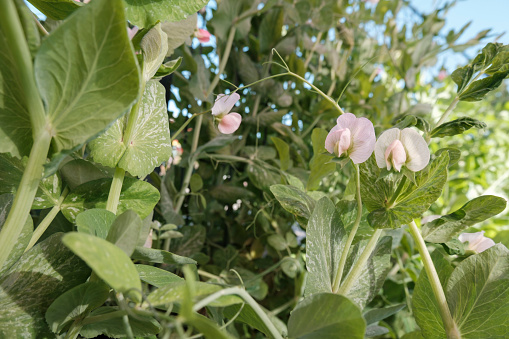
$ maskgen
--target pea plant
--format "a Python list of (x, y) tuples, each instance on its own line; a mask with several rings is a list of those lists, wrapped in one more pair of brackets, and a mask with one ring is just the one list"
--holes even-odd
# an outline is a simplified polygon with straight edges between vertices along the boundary
[[(443, 35), (443, 14), (453, 3), (416, 19), (410, 34), (394, 23), (398, 13), (413, 10), (406, 1), (378, 1), (226, 0), (207, 5), (207, 0), (29, 0), (46, 18), (37, 18), (22, 0), (1, 0), (0, 9), (0, 150), (0, 338), (263, 338), (504, 338), (509, 336), (509, 252), (505, 235), (506, 209), (506, 163), (488, 163), (488, 156), (509, 150), (498, 115), (509, 110), (504, 80), (509, 76), (509, 46), (492, 41), (448, 78), (444, 68), (433, 81), (422, 80), (444, 50), (463, 51), (490, 36), (486, 30), (462, 45), (457, 42), (466, 28)], [(475, 118), (479, 106), (494, 118), (486, 123)], [(478, 195), (469, 182), (487, 188)], [(492, 137), (497, 147), (487, 148)], [(208, 45), (214, 34), (216, 47)]]

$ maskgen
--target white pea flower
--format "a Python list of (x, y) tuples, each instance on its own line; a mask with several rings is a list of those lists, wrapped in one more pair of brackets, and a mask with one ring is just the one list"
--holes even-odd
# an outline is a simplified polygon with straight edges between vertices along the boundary
[(378, 167), (390, 170), (393, 168), (400, 173), (402, 167), (405, 166), (413, 172), (417, 172), (426, 167), (430, 159), (430, 154), (427, 143), (421, 135), (416, 131), (410, 128), (406, 128), (402, 130), (397, 128), (393, 128), (382, 133), (376, 142), (375, 147), (375, 154)]
[(242, 118), (240, 114), (234, 112), (230, 113), (231, 110), (240, 98), (240, 94), (234, 93), (230, 95), (222, 94), (218, 96), (212, 109), (212, 114), (215, 118), (218, 123), (218, 128), (221, 133), (226, 134), (231, 134), (235, 132), (239, 127), (241, 123)]
[(484, 231), (473, 233), (463, 233), (459, 235), (458, 239), (463, 243), (468, 242), (468, 246), (464, 249), (467, 251), (471, 251), (476, 253), (480, 253), (495, 245), (495, 242), (490, 238), (484, 236)]
[(325, 147), (328, 152), (337, 156), (345, 155), (351, 158), (354, 163), (357, 164), (365, 162), (371, 155), (374, 149), (376, 138), (373, 125), (370, 120), (362, 117), (357, 119), (353, 113), (346, 113), (337, 118), (337, 125), (331, 129), (325, 140)]

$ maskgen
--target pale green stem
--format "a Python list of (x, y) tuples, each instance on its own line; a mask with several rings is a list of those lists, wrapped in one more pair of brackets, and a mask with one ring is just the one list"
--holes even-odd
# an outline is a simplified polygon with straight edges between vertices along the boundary
[(351, 245), (353, 241), (361, 221), (362, 213), (362, 203), (360, 189), (360, 173), (358, 164), (354, 164), (356, 171), (356, 183), (357, 205), (357, 214), (356, 219), (348, 237), (341, 256), (337, 272), (336, 273), (333, 284), (333, 293), (337, 293), (339, 289), (344, 270), (344, 269)]
[(459, 101), (459, 97), (457, 96), (451, 103), (438, 121), (436, 125), (436, 126), (440, 126), (447, 118), (450, 113), (456, 106)]
[(80, 321), (79, 319), (76, 319), (71, 326), (67, 333), (65, 337), (65, 339), (76, 339), (78, 336), (81, 329), (83, 325)]
[(47, 132), (43, 130), (34, 142), (30, 155), (13, 203), (9, 214), (0, 232), (0, 266), (1, 268), (15, 244), (29, 215), (30, 209), (38, 188), (38, 186), (43, 174), (43, 164), (45, 163), (51, 140), (51, 136)]
[(432, 289), (445, 327), (447, 338), (452, 339), (461, 339), (461, 336), (457, 327), (457, 326), (452, 317), (447, 302), (443, 288), (434, 265), (423, 238), (422, 237), (420, 231), (414, 221), (408, 224), (410, 232), (416, 244)]
[(119, 201), (124, 178), (125, 172), (122, 168), (116, 167), (115, 171), (110, 189), (108, 198), (106, 206), (106, 210), (107, 210), (115, 214), (117, 213), (117, 209)]
[(37, 242), (47, 229), (56, 216), (61, 210), (61, 205), (69, 192), (68, 186), (66, 187), (62, 193), (56, 204), (44, 218), (35, 230), (25, 251), (26, 252), (32, 248)]
[(254, 299), (244, 290), (238, 287), (231, 287), (219, 291), (201, 300), (193, 306), (193, 310), (196, 312), (215, 300), (223, 296), (230, 295), (237, 295), (243, 299), (253, 310), (267, 327), (272, 337), (276, 339), (282, 339), (282, 336), (272, 322)]
[(212, 110), (208, 110), (208, 111), (193, 114), (187, 121), (183, 123), (181, 127), (177, 130), (171, 138), (171, 141), (175, 140), (178, 136), (189, 123), (196, 117), (210, 112)]
[(348, 294), (350, 290), (358, 279), (374, 249), (375, 249), (379, 238), (383, 230), (381, 229), (376, 229), (366, 247), (350, 272), (344, 282), (339, 289), (337, 293), (344, 295)]
[(316, 40), (312, 46), (311, 50), (309, 52), (304, 64), (304, 68), (305, 70), (307, 69), (313, 55), (316, 48), (320, 42), (323, 32), (319, 32), (316, 38)]
[(394, 207), (394, 203), (397, 199), (401, 193), (402, 190), (406, 182), (406, 176), (403, 176), (399, 183), (397, 188), (395, 192), (388, 203), (387, 202), (387, 207), (390, 208)]
[(126, 337), (129, 339), (134, 339), (134, 337), (132, 329), (130, 325), (128, 316), (127, 314), (122, 317), (122, 318), (124, 329), (126, 333)]

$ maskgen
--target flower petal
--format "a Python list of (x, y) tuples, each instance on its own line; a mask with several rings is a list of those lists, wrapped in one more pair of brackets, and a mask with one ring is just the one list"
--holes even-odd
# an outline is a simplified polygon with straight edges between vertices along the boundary
[(212, 115), (217, 116), (222, 116), (228, 114), (234, 106), (239, 100), (241, 96), (237, 93), (232, 93), (231, 95), (219, 94), (212, 108)]
[(376, 139), (374, 127), (371, 121), (363, 117), (357, 118), (356, 122), (353, 127), (352, 134), (352, 140), (353, 146), (350, 152), (350, 157), (355, 164), (363, 163), (370, 157), (374, 150), (375, 146)]
[(476, 252), (480, 253), (484, 251), (493, 246), (495, 246), (495, 243), (491, 238), (485, 237), (477, 245), (475, 249)]
[(206, 30), (202, 29), (198, 29), (195, 33), (195, 37), (201, 42), (204, 43), (209, 42), (211, 34)]
[(325, 147), (328, 152), (332, 154), (336, 154), (338, 157), (342, 154), (348, 150), (351, 144), (351, 133), (348, 128), (340, 129), (333, 128), (326, 138), (325, 143)]
[(406, 128), (401, 131), (400, 139), (404, 146), (407, 152), (407, 160), (406, 165), (408, 169), (415, 172), (420, 171), (428, 165), (430, 158), (430, 154), (427, 143), (421, 135), (416, 131), (410, 128)]
[(459, 235), (458, 239), (463, 243), (468, 241), (470, 244), (477, 241), (483, 237), (484, 231), (480, 231), (482, 232), (468, 233), (463, 233)]
[(357, 119), (355, 115), (351, 113), (343, 113), (337, 120), (337, 125), (341, 128), (349, 128), (352, 133), (357, 122)]
[(387, 167), (385, 159), (385, 152), (388, 146), (395, 140), (399, 139), (400, 134), (400, 130), (397, 128), (393, 128), (388, 130), (387, 130), (381, 134), (375, 144), (375, 154), (377, 166), (380, 168), (385, 168)]
[(388, 171), (393, 167), (396, 171), (400, 172), (402, 167), (405, 163), (407, 159), (406, 151), (401, 141), (397, 139), (392, 142), (387, 148), (385, 152), (385, 160)]
[(239, 127), (241, 123), (242, 118), (240, 114), (236, 113), (233, 112), (228, 114), (223, 117), (218, 125), (218, 128), (221, 133), (226, 134), (231, 134), (235, 132)]

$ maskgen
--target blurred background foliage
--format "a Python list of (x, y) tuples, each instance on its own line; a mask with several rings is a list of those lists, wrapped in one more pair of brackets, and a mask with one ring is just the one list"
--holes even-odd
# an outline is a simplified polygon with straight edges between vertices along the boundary
[[(453, 56), (497, 38), (486, 31), (458, 42), (465, 29), (444, 31), (444, 25), (451, 2), (430, 13), (422, 13), (403, 0), (362, 1), (302, 0), (221, 0), (201, 11), (198, 22), (215, 36), (216, 44), (202, 45), (195, 41), (176, 48), (170, 58), (182, 57), (182, 64), (177, 72), (162, 80), (167, 89), (171, 118), (170, 129), (174, 132), (194, 114), (210, 108), (216, 95), (228, 92), (263, 78), (285, 72), (275, 62), (281, 62), (271, 49), (277, 50), (291, 70), (336, 99), (344, 110), (373, 120), (378, 135), (408, 113), (420, 117), (433, 126), (456, 95), (456, 86), (439, 63), (439, 56), (446, 51)], [(243, 115), (242, 126), (233, 137), (219, 136), (211, 115), (205, 115), (200, 129), (198, 154), (190, 158), (195, 122), (191, 123), (174, 143), (174, 155), (154, 185), (160, 185), (162, 198), (154, 217), (162, 224), (175, 224), (179, 229), (156, 232), (160, 238), (171, 238), (170, 252), (197, 259), (201, 278), (238, 284), (240, 277), (247, 289), (261, 304), (285, 321), (302, 292), (305, 279), (305, 244), (304, 231), (293, 216), (283, 209), (269, 190), (270, 185), (289, 182), (306, 188), (311, 197), (318, 199), (325, 194), (334, 200), (349, 196), (348, 180), (353, 177), (353, 168), (329, 163), (322, 155), (324, 138), (338, 116), (338, 110), (295, 77), (284, 76), (271, 79), (241, 90), (241, 104), (233, 110)], [(487, 123), (486, 129), (473, 129), (455, 137), (433, 138), (430, 145), (433, 152), (444, 147), (455, 147), (461, 149), (461, 160), (450, 168), (450, 180), (440, 199), (432, 207), (429, 214), (443, 215), (458, 209), (467, 201), (482, 194), (508, 195), (509, 106), (507, 89), (504, 85), (480, 102), (460, 102), (449, 120), (466, 115)], [(405, 296), (410, 294), (422, 267), (410, 236), (403, 230), (391, 232), (394, 237), (393, 268), (382, 290), (370, 306), (382, 307), (405, 302)], [(417, 328), (407, 308), (382, 322), (390, 331), (382, 337), (396, 338)], [(506, 212), (476, 227), (487, 231), (487, 235), (509, 247), (508, 216)], [(231, 33), (233, 40), (222, 79), (207, 98), (207, 90), (216, 72)], [(245, 337), (257, 336), (248, 327), (237, 324), (230, 329)], [(189, 189), (182, 186), (188, 166), (195, 166)], [(397, 19), (403, 11), (412, 15), (402, 26)], [(184, 198), (180, 213), (174, 212), (175, 203)]]

